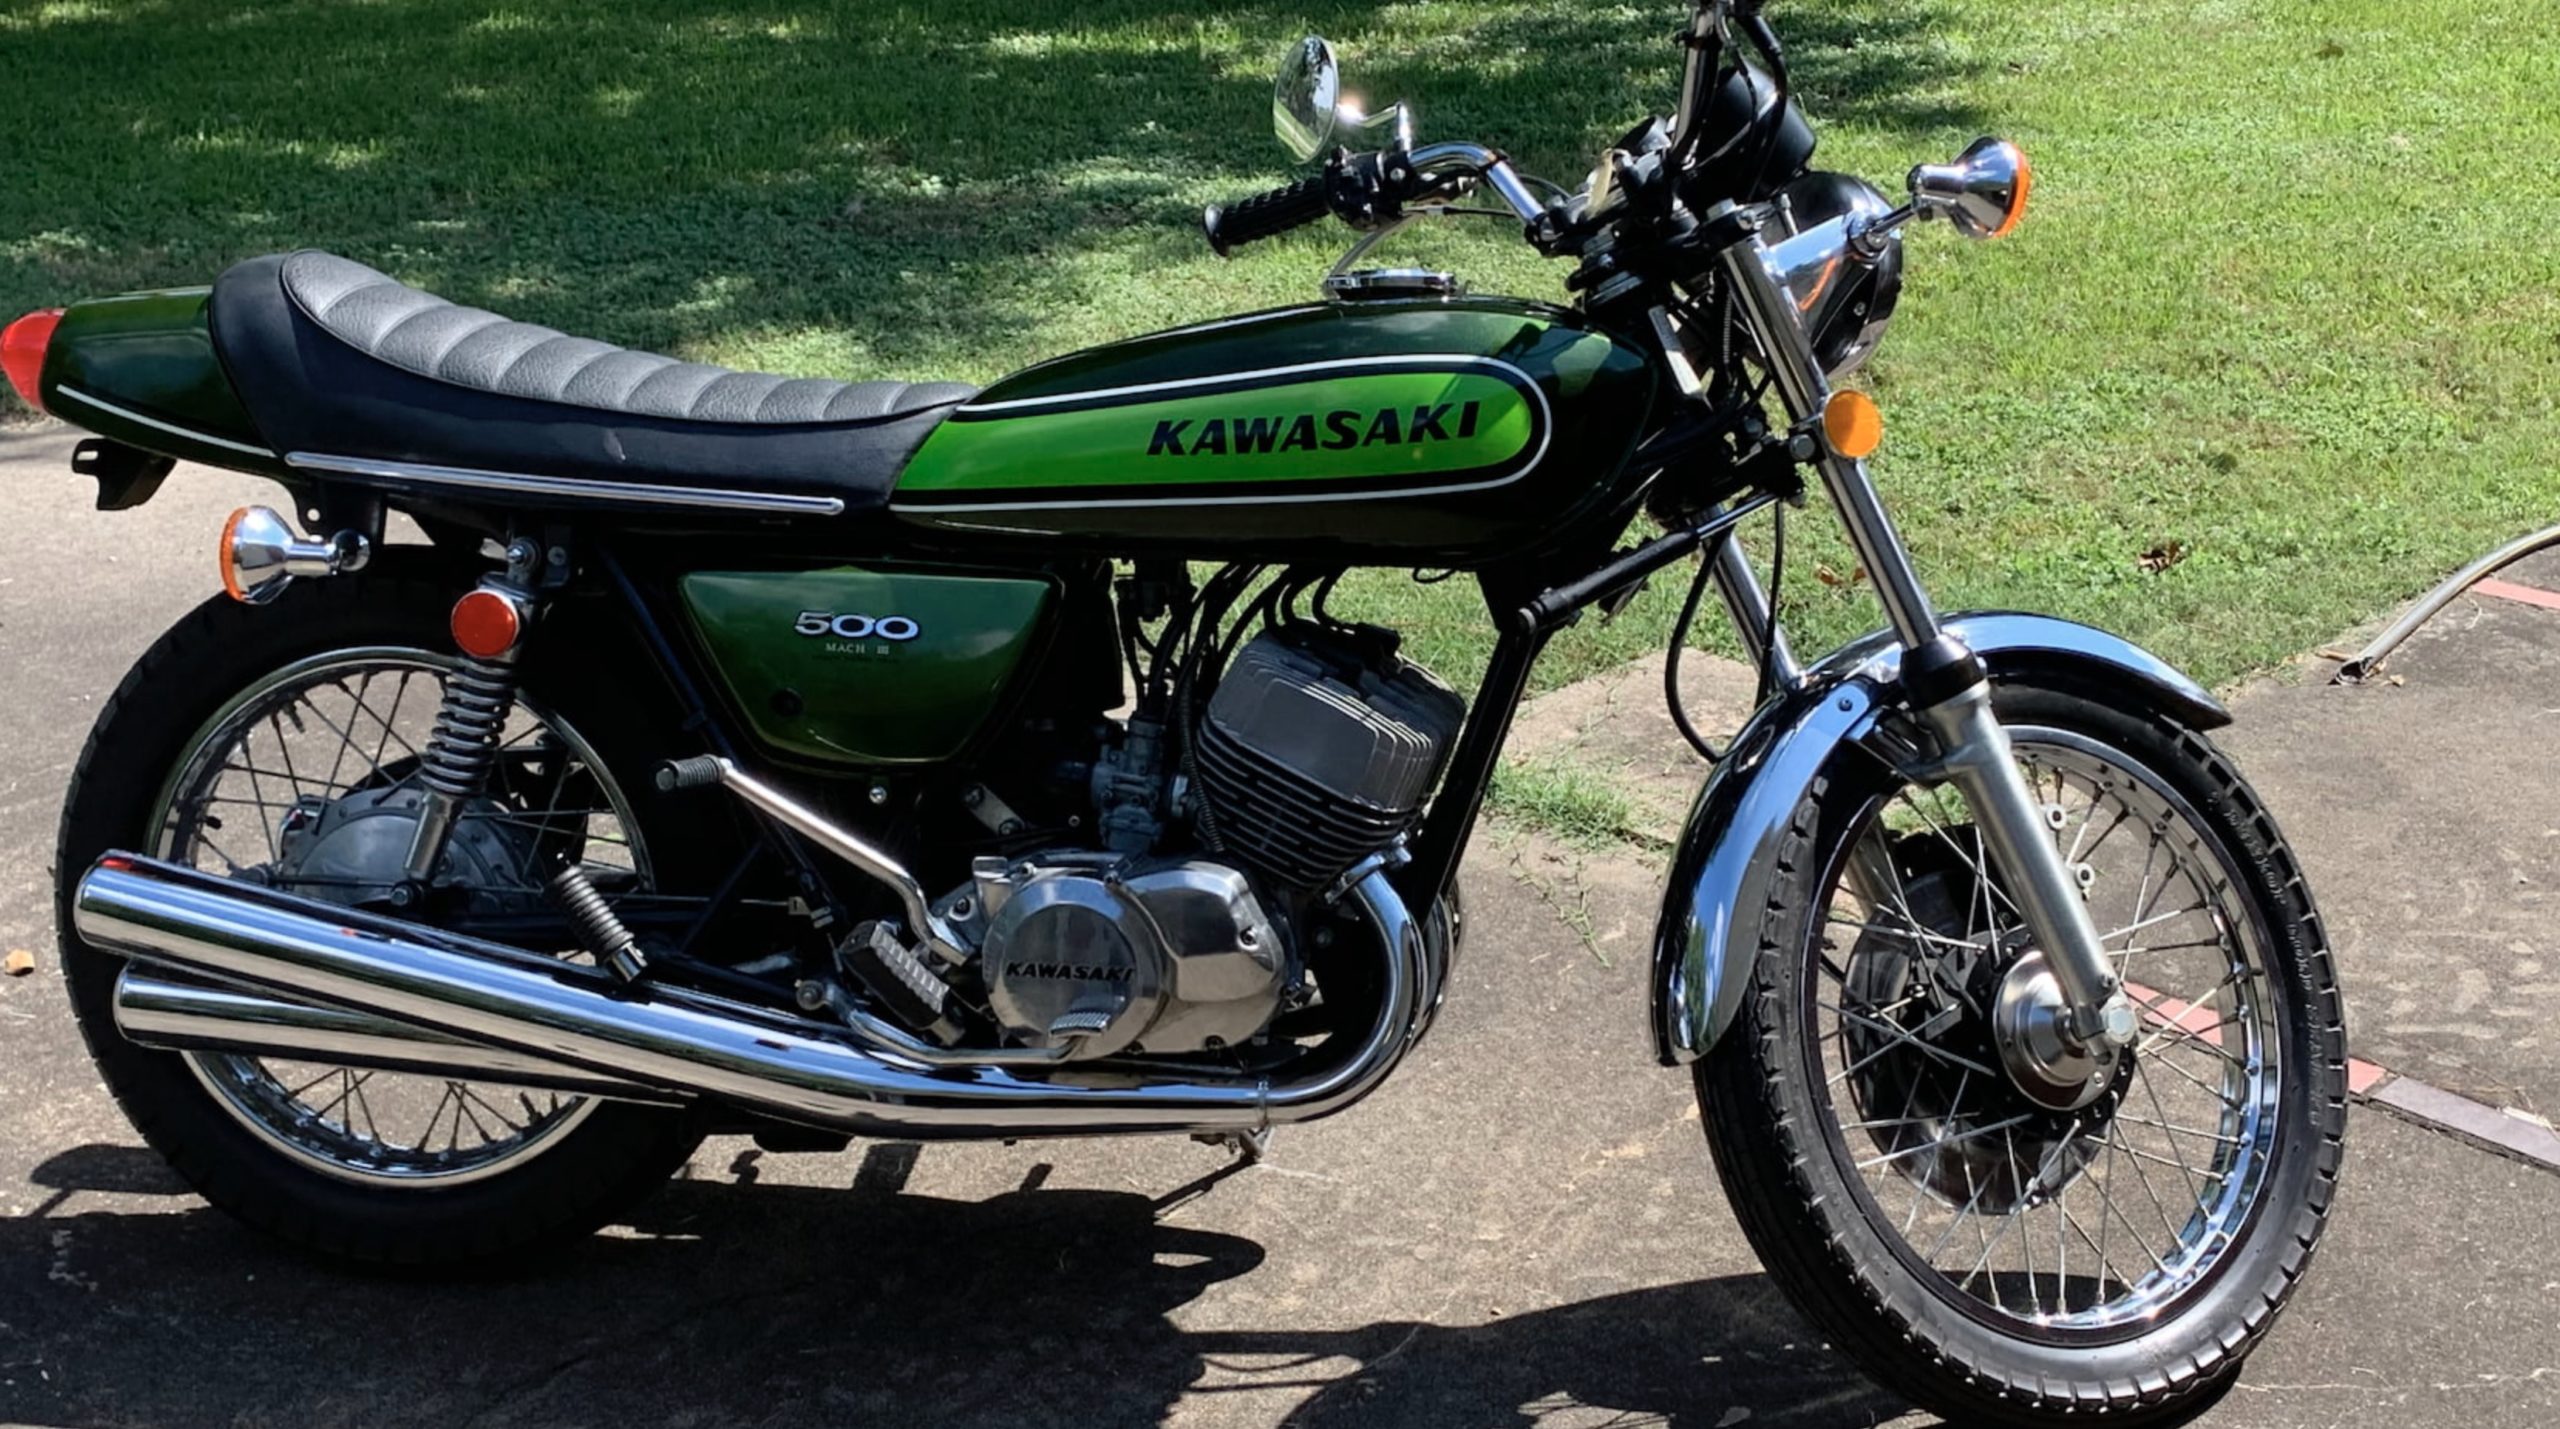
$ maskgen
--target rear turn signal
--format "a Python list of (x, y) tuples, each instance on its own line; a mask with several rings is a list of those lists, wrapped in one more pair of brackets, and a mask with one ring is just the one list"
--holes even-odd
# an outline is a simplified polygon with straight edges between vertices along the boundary
[(466, 655), (480, 659), (494, 659), (513, 649), (522, 634), (523, 618), (515, 602), (501, 593), (482, 587), (464, 595), (453, 608), (450, 624), (455, 643)]
[(47, 349), (63, 315), (63, 309), (49, 309), (25, 314), (0, 331), (0, 368), (4, 368), (10, 384), (30, 407), (43, 410), (39, 395), (39, 381)]
[(224, 591), (233, 599), (249, 604), (264, 604), (278, 597), (294, 577), (322, 577), (363, 568), (369, 553), (369, 542), (358, 532), (342, 532), (324, 541), (301, 540), (283, 517), (268, 507), (255, 506), (236, 509), (225, 522), (218, 545), (218, 567)]

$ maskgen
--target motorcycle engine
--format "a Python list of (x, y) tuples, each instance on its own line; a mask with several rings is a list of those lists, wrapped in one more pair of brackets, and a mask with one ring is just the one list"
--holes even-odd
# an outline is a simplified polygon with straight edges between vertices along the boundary
[(942, 914), (975, 933), (987, 1007), (1012, 1041), (1035, 1047), (1067, 1045), (1075, 1061), (1133, 1051), (1156, 1055), (1218, 1050), (1260, 1035), (1301, 973), (1282, 919), (1366, 856), (1389, 845), (1417, 822), (1465, 714), (1463, 701), (1427, 671), (1397, 658), (1392, 632), (1297, 621), (1257, 636), (1235, 654), (1189, 735), (1192, 785), (1185, 795), (1196, 850), (1179, 858), (1071, 851), (980, 862), (972, 886), (943, 900)]

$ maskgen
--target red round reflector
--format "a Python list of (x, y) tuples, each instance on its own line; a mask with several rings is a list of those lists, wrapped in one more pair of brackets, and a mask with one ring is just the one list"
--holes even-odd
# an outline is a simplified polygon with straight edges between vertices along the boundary
[(39, 395), (39, 381), (46, 351), (63, 315), (63, 309), (49, 309), (26, 314), (0, 331), (0, 365), (12, 386), (30, 407), (43, 410)]
[(465, 594), (452, 609), (451, 631), (457, 645), (464, 653), (476, 658), (495, 658), (513, 648), (521, 635), (521, 618), (514, 601), (493, 591), (482, 589)]

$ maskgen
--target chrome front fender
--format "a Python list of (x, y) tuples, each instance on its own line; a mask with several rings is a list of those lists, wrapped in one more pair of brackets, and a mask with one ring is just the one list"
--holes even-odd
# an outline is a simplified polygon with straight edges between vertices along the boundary
[[(1652, 1018), (1657, 1055), (1666, 1065), (1695, 1061), (1726, 1030), (1740, 1005), (1775, 863), (1796, 812), (1822, 773), (1846, 747), (1864, 744), (1876, 731), (1879, 716), (1898, 702), (1900, 646), (1880, 631), (1840, 649), (1806, 672), (1803, 684), (1763, 705), (1744, 726), (1692, 804), (1675, 857), (1654, 942)], [(2228, 725), (2230, 713), (2195, 681), (2125, 639), (2073, 622), (2033, 614), (1975, 613), (1949, 619), (1945, 627), (1979, 654), (1996, 683), (2056, 684), (2165, 714), (2199, 730)]]

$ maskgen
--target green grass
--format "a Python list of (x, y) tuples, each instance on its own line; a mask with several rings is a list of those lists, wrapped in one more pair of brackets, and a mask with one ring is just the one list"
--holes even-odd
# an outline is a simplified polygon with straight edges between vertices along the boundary
[(1558, 758), (1522, 754), (1504, 759), (1487, 794), (1487, 807), (1496, 816), (1546, 833), (1583, 849), (1604, 849), (1625, 844), (1652, 846), (1660, 841), (1640, 828), (1628, 798), (1601, 775)]
[[(307, 243), (348, 253), (465, 301), (625, 343), (792, 372), (988, 379), (1038, 358), (1176, 322), (1304, 298), (1340, 235), (1304, 234), (1220, 264), (1196, 240), (1196, 207), (1282, 177), (1265, 116), (1269, 60), (1309, 25), (1341, 41), (1360, 89), (1415, 100), (1427, 135), (1484, 137), (1571, 184), (1600, 143), (1671, 96), (1673, 1), (1446, 0), (1442, 3), (833, 3), (60, 0), (0, 5), (0, 313), (136, 286), (203, 281), (232, 259)], [(1964, 247), (1941, 229), (1914, 238), (1902, 313), (1870, 377), (1889, 418), (1878, 474), (1943, 605), (2043, 607), (2120, 630), (2218, 682), (2335, 635), (2498, 539), (2560, 516), (2560, 336), (2560, 105), (2550, 101), (2547, 6), (2516, 0), (2080, 0), (1796, 0), (1773, 8), (1831, 165), (1885, 178), (1991, 129), (2022, 140), (2039, 163), (2034, 213), (2008, 243)], [(1418, 652), (1462, 681), (1480, 666), (1486, 624), (1463, 583), (1416, 590), (1381, 577), (1359, 595), (1412, 630)], [(1873, 623), (1862, 587), (1811, 578), (1854, 569), (1819, 509), (1798, 517), (1790, 605), (1814, 648)], [(1458, 266), (1482, 289), (1554, 296), (1558, 271), (1490, 232), (1431, 235), (1401, 253)], [(1662, 638), (1674, 597), (1657, 589), (1614, 625), (1569, 633), (1543, 665), (1546, 684), (1625, 658)], [(2169, 541), (2189, 554), (2157, 574), (2139, 556)]]

